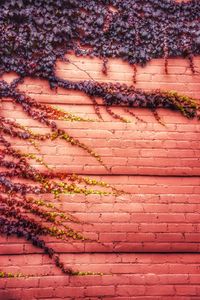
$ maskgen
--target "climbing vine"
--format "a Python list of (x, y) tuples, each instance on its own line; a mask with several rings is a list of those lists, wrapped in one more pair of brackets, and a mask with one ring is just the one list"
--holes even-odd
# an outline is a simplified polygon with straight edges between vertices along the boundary
[[(124, 84), (114, 83), (100, 83), (93, 80), (75, 82), (59, 78), (55, 72), (56, 62), (59, 58), (69, 64), (68, 54), (73, 53), (77, 56), (98, 57), (102, 59), (102, 72), (107, 75), (109, 58), (120, 58), (132, 65), (133, 69), (133, 84), (137, 79), (137, 64), (143, 66), (153, 58), (164, 58), (164, 70), (168, 74), (168, 57), (183, 57), (188, 60), (192, 73), (197, 73), (194, 63), (193, 57), (200, 54), (200, 2), (196, 0), (178, 3), (172, 0), (101, 0), (97, 1), (75, 0), (9, 0), (0, 2), (0, 76), (8, 72), (14, 72), (19, 76), (9, 84), (5, 80), (0, 80), (0, 99), (10, 99), (20, 106), (27, 115), (49, 128), (50, 132), (46, 134), (39, 134), (14, 121), (0, 115), (0, 233), (8, 236), (13, 235), (24, 238), (43, 250), (64, 273), (72, 275), (80, 274), (64, 264), (57, 253), (45, 243), (44, 236), (52, 236), (65, 241), (71, 239), (84, 241), (87, 237), (73, 229), (73, 223), (81, 222), (72, 215), (64, 211), (55, 204), (42, 197), (46, 194), (53, 194), (57, 199), (62, 194), (97, 194), (104, 195), (111, 194), (118, 195), (124, 192), (104, 182), (64, 172), (56, 172), (50, 169), (41, 158), (36, 155), (16, 150), (12, 143), (12, 138), (25, 140), (35, 147), (39, 153), (38, 142), (50, 140), (63, 140), (67, 143), (82, 148), (106, 168), (105, 164), (99, 154), (58, 126), (56, 120), (71, 121), (87, 121), (92, 122), (93, 120), (81, 118), (48, 105), (39, 103), (19, 90), (18, 86), (26, 77), (46, 79), (53, 90), (59, 87), (69, 90), (80, 91), (89, 96), (94, 106), (97, 116), (102, 119), (96, 97), (100, 97), (108, 113), (114, 118), (127, 122), (121, 115), (117, 115), (111, 110), (111, 106), (122, 106), (125, 111), (138, 118), (131, 109), (137, 107), (148, 108), (153, 112), (156, 119), (161, 122), (157, 111), (159, 107), (178, 111), (187, 118), (200, 118), (199, 106), (194, 99), (180, 95), (175, 92), (156, 91), (146, 92)], [(31, 165), (31, 160), (35, 160), (46, 167), (46, 171), (40, 171)], [(13, 277), (13, 274), (8, 274), (2, 271), (0, 277)]]

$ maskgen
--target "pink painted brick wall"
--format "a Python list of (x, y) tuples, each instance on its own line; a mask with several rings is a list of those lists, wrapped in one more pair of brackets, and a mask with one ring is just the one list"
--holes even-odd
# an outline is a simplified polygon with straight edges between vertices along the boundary
[[(0, 237), (0, 265), (4, 270), (15, 272), (33, 273), (36, 277), (27, 279), (0, 279), (0, 299), (92, 299), (117, 299), (121, 300), (132, 299), (196, 299), (200, 298), (199, 251), (199, 227), (200, 163), (199, 156), (200, 152), (199, 137), (200, 126), (197, 120), (187, 120), (178, 113), (160, 109), (159, 113), (166, 126), (159, 125), (150, 112), (144, 109), (135, 109), (134, 112), (147, 123), (143, 123), (124, 113), (121, 107), (112, 109), (128, 118), (133, 122), (125, 124), (111, 118), (102, 107), (100, 109), (105, 122), (58, 122), (61, 127), (99, 153), (110, 170), (109, 173), (83, 150), (60, 141), (45, 143), (41, 146), (43, 159), (55, 168), (100, 178), (130, 193), (119, 197), (91, 195), (86, 197), (81, 195), (63, 195), (63, 207), (88, 224), (78, 225), (76, 229), (84, 232), (85, 236), (100, 242), (74, 242), (66, 243), (53, 239), (48, 239), (48, 243), (61, 253), (65, 262), (76, 269), (98, 272), (105, 272), (105, 276), (67, 277), (62, 275), (40, 251), (21, 239)], [(164, 75), (164, 60), (154, 60), (144, 68), (138, 67), (137, 87), (147, 90), (158, 89), (174, 90), (199, 99), (200, 85), (200, 75), (192, 75), (187, 60), (177, 59), (169, 59), (169, 75)], [(86, 59), (70, 56), (71, 64), (57, 63), (57, 74), (61, 77), (73, 80), (89, 80), (89, 75), (97, 81), (117, 81), (131, 84), (133, 71), (131, 67), (119, 60), (110, 60), (108, 76), (101, 75), (102, 62), (97, 59)], [(97, 118), (90, 100), (84, 94), (58, 89), (57, 93), (51, 91), (46, 81), (27, 78), (20, 89), (39, 101), (52, 104), (83, 117)], [(38, 132), (47, 130), (38, 123), (29, 118), (7, 98), (1, 103), (4, 117), (12, 118)], [(15, 140), (15, 147), (24, 151), (32, 152), (36, 151), (29, 145)], [(200, 58), (195, 58), (195, 65), (200, 71)], [(15, 74), (9, 74), (3, 77), (9, 81)], [(44, 272), (51, 274), (46, 277), (39, 276)]]

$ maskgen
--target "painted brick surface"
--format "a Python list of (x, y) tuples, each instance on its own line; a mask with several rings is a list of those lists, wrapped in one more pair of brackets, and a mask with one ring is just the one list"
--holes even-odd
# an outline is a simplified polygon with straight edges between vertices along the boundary
[[(199, 265), (200, 261), (199, 232), (200, 161), (199, 157), (200, 151), (199, 137), (200, 127), (198, 121), (186, 119), (176, 112), (160, 109), (159, 114), (166, 126), (159, 125), (150, 111), (143, 109), (132, 110), (144, 121), (142, 122), (124, 112), (122, 108), (113, 108), (113, 111), (124, 115), (132, 123), (122, 123), (111, 118), (104, 108), (100, 107), (104, 122), (98, 122), (90, 99), (81, 93), (61, 90), (51, 91), (46, 81), (27, 78), (20, 89), (42, 103), (49, 103), (85, 118), (93, 118), (95, 122), (58, 122), (59, 126), (66, 129), (70, 134), (89, 146), (101, 155), (109, 170), (108, 172), (83, 150), (60, 141), (41, 144), (42, 158), (54, 168), (89, 175), (115, 185), (128, 193), (118, 197), (92, 195), (88, 196), (66, 195), (62, 197), (63, 207), (85, 223), (74, 228), (83, 232), (91, 241), (65, 243), (49, 238), (48, 243), (61, 253), (66, 264), (81, 270), (100, 272), (106, 272), (104, 276), (67, 277), (62, 275), (40, 251), (21, 239), (0, 237), (0, 264), (4, 270), (14, 272), (34, 273), (34, 278), (0, 280), (0, 299), (92, 299), (117, 299), (121, 300), (132, 299), (200, 299), (200, 284)], [(165, 75), (163, 60), (154, 60), (144, 68), (138, 67), (137, 80), (137, 87), (147, 90), (158, 89), (175, 90), (198, 99), (200, 90), (200, 75), (192, 75), (187, 60), (177, 59), (169, 59), (169, 75)], [(91, 60), (70, 56), (71, 64), (57, 63), (57, 75), (67, 79), (78, 80), (118, 81), (131, 84), (133, 71), (131, 67), (119, 60), (110, 60), (108, 77), (101, 74), (102, 62), (96, 59)], [(47, 128), (41, 128), (40, 124), (30, 119), (15, 105), (8, 99), (4, 99), (0, 105), (4, 116), (12, 118), (38, 132), (46, 132)], [(36, 153), (31, 145), (14, 140), (16, 149)], [(200, 70), (200, 58), (195, 58), (195, 66)], [(15, 74), (9, 74), (3, 77), (9, 81)], [(47, 277), (40, 276), (49, 273)], [(38, 164), (37, 168), (44, 168)]]
[(100, 299), (128, 299), (199, 299), (200, 293), (199, 285), (200, 281), (199, 268), (200, 258), (198, 254), (144, 254), (140, 253), (136, 254), (82, 254), (64, 254), (63, 259), (68, 263), (73, 265), (82, 270), (88, 269), (93, 270), (98, 269), (106, 273), (102, 276), (88, 276), (71, 277), (63, 276), (60, 271), (53, 268), (49, 259), (41, 255), (32, 255), (28, 258), (24, 256), (12, 258), (5, 256), (1, 260), (1, 264), (8, 270), (17, 271), (22, 270), (28, 274), (30, 271), (41, 273), (49, 272), (49, 277), (35, 277), (22, 280), (20, 279), (0, 280), (1, 287), (0, 294), (1, 299), (89, 299), (93, 300)]

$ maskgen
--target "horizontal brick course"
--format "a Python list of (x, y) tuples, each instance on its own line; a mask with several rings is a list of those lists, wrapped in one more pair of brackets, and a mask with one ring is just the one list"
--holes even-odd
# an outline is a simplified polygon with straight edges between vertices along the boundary
[[(162, 299), (168, 296), (172, 299), (181, 299), (180, 296), (195, 297), (200, 297), (198, 266), (200, 259), (199, 254), (143, 254), (95, 254), (91, 255), (87, 254), (70, 254), (62, 256), (66, 263), (73, 261), (74, 266), (82, 270), (89, 269), (95, 271), (104, 270), (105, 275), (101, 276), (88, 276), (72, 277), (64, 276), (54, 269), (51, 276), (40, 278), (38, 273), (35, 277), (26, 279), (4, 279), (0, 281), (1, 288), (0, 293), (1, 297), (10, 297), (9, 299), (36, 299), (90, 299), (94, 300), (102, 297), (106, 299), (122, 299), (130, 297), (126, 299), (133, 299), (137, 296), (141, 296), (141, 299), (151, 299), (151, 297), (157, 297), (153, 299)], [(32, 255), (28, 262), (29, 268), (36, 271), (40, 269), (32, 265), (32, 260), (37, 261), (39, 255)], [(28, 271), (21, 261), (21, 270)], [(47, 264), (45, 268), (50, 264), (50, 260), (45, 257)], [(4, 256), (4, 261), (8, 261), (10, 256)], [(24, 255), (24, 263), (27, 261)], [(6, 270), (12, 270), (8, 266)], [(115, 274), (108, 273), (115, 271)]]

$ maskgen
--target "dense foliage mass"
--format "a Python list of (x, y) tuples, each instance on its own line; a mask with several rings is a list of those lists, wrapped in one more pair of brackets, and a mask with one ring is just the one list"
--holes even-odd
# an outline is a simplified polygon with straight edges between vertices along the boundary
[(56, 59), (61, 58), (70, 51), (74, 51), (78, 55), (85, 55), (101, 57), (106, 59), (110, 57), (119, 57), (127, 61), (131, 64), (144, 64), (153, 58), (177, 56), (183, 56), (192, 59), (192, 56), (200, 54), (200, 2), (196, 0), (178, 3), (172, 0), (128, 0), (124, 1), (118, 0), (101, 0), (97, 1), (79, 0), (57, 0), (53, 1), (19, 0), (1, 1), (0, 12), (1, 39), (0, 54), (0, 66), (2, 71), (14, 71), (23, 76), (30, 75), (43, 77), (53, 80)]
[[(136, 81), (137, 64), (144, 65), (153, 58), (164, 58), (165, 71), (168, 72), (167, 63), (167, 58), (181, 56), (188, 59), (192, 72), (196, 72), (192, 57), (200, 54), (200, 2), (196, 0), (188, 2), (177, 3), (171, 0), (101, 0), (97, 1), (79, 0), (8, 0), (0, 2), (0, 75), (12, 71), (18, 74), (18, 78), (9, 84), (3, 80), (0, 81), (0, 99), (8, 98), (20, 106), (26, 114), (48, 127), (51, 133), (45, 134), (35, 133), (21, 125), (0, 115), (0, 233), (8, 235), (15, 235), (23, 237), (44, 250), (62, 270), (65, 274), (79, 274), (70, 268), (65, 266), (53, 249), (47, 246), (42, 236), (53, 236), (63, 240), (74, 239), (85, 240), (84, 235), (72, 229), (70, 223), (80, 222), (75, 217), (63, 211), (55, 204), (42, 198), (44, 194), (52, 194), (57, 197), (64, 193), (101, 194), (113, 194), (117, 195), (123, 192), (103, 182), (92, 179), (70, 174), (58, 173), (49, 170), (43, 161), (30, 153), (23, 153), (13, 147), (10, 137), (28, 141), (38, 149), (37, 142), (49, 140), (61, 139), (86, 151), (103, 165), (103, 161), (100, 156), (87, 146), (71, 136), (64, 130), (58, 127), (56, 120), (81, 121), (89, 121), (46, 105), (37, 102), (19, 91), (18, 86), (26, 76), (46, 79), (52, 88), (61, 87), (65, 89), (81, 91), (90, 97), (94, 105), (97, 115), (101, 118), (97, 102), (95, 97), (100, 97), (108, 112), (115, 118), (126, 121), (123, 117), (112, 112), (109, 106), (116, 105), (122, 106), (133, 115), (130, 107), (143, 107), (152, 110), (157, 120), (160, 121), (156, 109), (163, 108), (178, 110), (185, 116), (189, 118), (199, 117), (199, 106), (191, 99), (173, 92), (152, 91), (148, 93), (126, 85), (106, 83), (99, 83), (92, 80), (76, 82), (56, 77), (55, 70), (57, 58), (69, 62), (66, 54), (73, 53), (78, 56), (98, 57), (102, 59), (102, 70), (106, 75), (108, 59), (112, 57), (121, 58), (133, 66), (133, 81)], [(35, 159), (46, 167), (47, 171), (42, 172), (31, 166), (30, 160)], [(1, 271), (0, 277), (13, 277)]]

